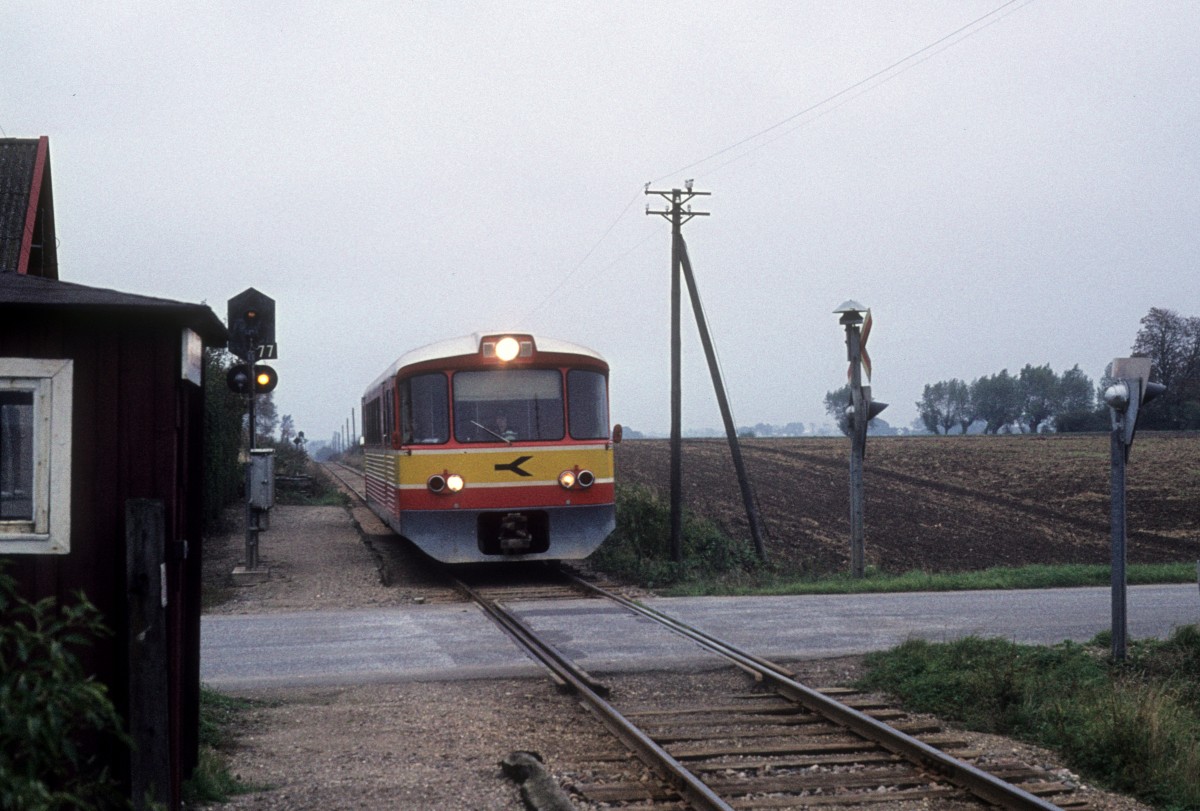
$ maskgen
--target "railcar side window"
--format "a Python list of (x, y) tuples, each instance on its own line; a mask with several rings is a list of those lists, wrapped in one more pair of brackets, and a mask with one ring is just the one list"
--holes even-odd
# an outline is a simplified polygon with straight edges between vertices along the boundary
[(63, 554), (69, 552), (70, 526), (70, 481), (73, 361), (67, 360), (0, 358), (0, 554), (45, 553)]
[(568, 422), (570, 434), (574, 439), (608, 439), (608, 419), (607, 409), (606, 378), (602, 373), (584, 370), (570, 370), (567, 377), (568, 391)]
[(380, 421), (381, 417), (381, 400), (377, 398), (368, 401), (364, 400), (362, 407), (363, 434), (366, 443), (370, 445), (378, 445), (382, 440)]
[(440, 373), (415, 376), (399, 382), (402, 444), (442, 444), (449, 440), (449, 409), (446, 377)]
[(561, 372), (551, 369), (506, 369), (481, 371), (464, 371), (456, 373), (453, 379), (455, 423), (455, 438), (461, 442), (538, 441), (562, 440), (564, 436), (564, 416)]

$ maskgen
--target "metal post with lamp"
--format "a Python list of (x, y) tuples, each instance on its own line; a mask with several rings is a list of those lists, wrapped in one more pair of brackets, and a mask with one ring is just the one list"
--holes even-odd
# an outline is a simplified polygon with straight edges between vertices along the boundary
[(1141, 405), (1161, 395), (1167, 388), (1162, 384), (1149, 382), (1153, 362), (1148, 358), (1117, 358), (1112, 362), (1111, 376), (1116, 381), (1105, 389), (1103, 397), (1110, 410), (1111, 423), (1110, 530), (1111, 534), (1112, 652), (1114, 660), (1123, 661), (1126, 655), (1127, 637), (1126, 551), (1127, 546), (1126, 493), (1126, 466), (1133, 441)]
[(870, 360), (865, 347), (871, 324), (870, 310), (854, 300), (847, 300), (833, 312), (841, 315), (839, 323), (844, 326), (846, 334), (847, 356), (849, 364), (850, 403), (846, 411), (851, 442), (850, 479), (851, 570), (853, 578), (862, 578), (865, 574), (865, 530), (863, 469), (868, 423), (887, 407), (887, 403), (872, 401), (870, 386), (862, 385), (862, 374), (865, 368), (868, 380), (871, 374)]

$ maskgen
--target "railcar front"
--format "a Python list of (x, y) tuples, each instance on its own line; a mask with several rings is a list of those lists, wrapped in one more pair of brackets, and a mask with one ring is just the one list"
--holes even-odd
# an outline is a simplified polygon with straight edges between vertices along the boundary
[(612, 443), (609, 430), (608, 365), (599, 354), (575, 344), (527, 334), (478, 334), (425, 347), (401, 357), (364, 395), (362, 407), (368, 504), (395, 530), (436, 560), (455, 563), (542, 559), (580, 559), (594, 551), (615, 526)]

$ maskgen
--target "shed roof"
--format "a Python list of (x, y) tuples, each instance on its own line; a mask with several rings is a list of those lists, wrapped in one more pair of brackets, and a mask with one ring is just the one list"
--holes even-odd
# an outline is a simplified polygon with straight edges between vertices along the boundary
[(14, 273), (57, 278), (58, 274), (48, 139), (43, 136), (35, 139), (0, 138), (0, 273)]
[(126, 316), (155, 316), (165, 318), (194, 330), (210, 345), (225, 345), (226, 328), (206, 304), (194, 304), (103, 289), (18, 273), (0, 273), (0, 312), (33, 309), (44, 311), (57, 310)]

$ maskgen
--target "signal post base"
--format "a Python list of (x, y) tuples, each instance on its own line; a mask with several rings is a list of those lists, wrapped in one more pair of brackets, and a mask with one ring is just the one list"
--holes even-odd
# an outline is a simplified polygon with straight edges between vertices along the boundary
[(231, 575), (234, 586), (244, 586), (255, 585), (266, 581), (270, 579), (270, 570), (266, 568), (248, 569), (244, 566), (238, 566), (232, 571)]

